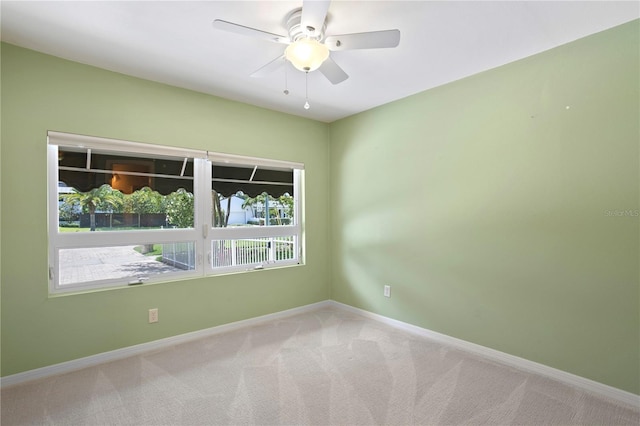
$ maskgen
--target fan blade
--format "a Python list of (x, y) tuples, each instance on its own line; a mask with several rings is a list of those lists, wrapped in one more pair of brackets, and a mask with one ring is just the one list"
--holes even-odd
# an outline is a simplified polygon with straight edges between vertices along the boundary
[(290, 43), (288, 37), (263, 31), (256, 29), (225, 21), (217, 19), (213, 23), (213, 27), (224, 31), (231, 32), (251, 37), (264, 39), (269, 41), (286, 44)]
[(278, 69), (284, 65), (285, 65), (284, 55), (282, 55), (271, 61), (251, 74), (251, 77), (260, 78), (265, 77)]
[(329, 56), (323, 63), (318, 70), (333, 84), (338, 84), (350, 77), (339, 67)]
[(301, 27), (308, 37), (318, 37), (322, 33), (330, 2), (330, 0), (305, 0), (303, 2), (301, 20)]
[(324, 43), (330, 50), (335, 51), (358, 49), (391, 48), (398, 46), (400, 39), (400, 31), (396, 29), (392, 30), (388, 30), (331, 36), (326, 37)]

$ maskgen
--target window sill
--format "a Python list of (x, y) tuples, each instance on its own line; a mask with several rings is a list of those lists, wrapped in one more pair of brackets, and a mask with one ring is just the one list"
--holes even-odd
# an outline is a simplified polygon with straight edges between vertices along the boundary
[(147, 288), (145, 287), (188, 281), (192, 281), (225, 276), (274, 270), (279, 270), (304, 266), (304, 262), (297, 262), (295, 263), (281, 264), (258, 268), (222, 271), (206, 275), (192, 275), (181, 277), (177, 277), (166, 279), (149, 281), (138, 284), (131, 284), (113, 285), (101, 287), (89, 288), (80, 288), (64, 290), (50, 291), (48, 295), (49, 300), (61, 297), (84, 295), (109, 291)]

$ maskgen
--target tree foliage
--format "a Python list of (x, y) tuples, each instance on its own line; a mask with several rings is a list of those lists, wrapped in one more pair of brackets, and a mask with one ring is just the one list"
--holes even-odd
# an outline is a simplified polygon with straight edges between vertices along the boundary
[(225, 198), (219, 193), (212, 189), (212, 221), (214, 227), (227, 227), (230, 215), (231, 205), (232, 198), (236, 195), (232, 195), (226, 198), (226, 209), (222, 209), (221, 204)]
[[(194, 195), (182, 188), (168, 195), (164, 196), (148, 187), (143, 188), (130, 194), (124, 194), (117, 190), (112, 189), (109, 185), (105, 184), (86, 192), (80, 192), (74, 189), (74, 193), (60, 195), (61, 202), (59, 208), (59, 218), (66, 221), (77, 220), (77, 206), (81, 207), (82, 213), (90, 213), (91, 225), (91, 231), (95, 231), (95, 212), (102, 212), (136, 214), (140, 215), (147, 214), (166, 214), (168, 223), (174, 226), (182, 228), (193, 227), (194, 221)], [(231, 197), (226, 198), (226, 210), (221, 207), (223, 198), (216, 192), (212, 190), (213, 211), (212, 220), (215, 227), (224, 227), (228, 225), (231, 207)]]
[(293, 220), (294, 214), (294, 199), (291, 195), (287, 194), (284, 194), (278, 198), (278, 202), (282, 205), (284, 213), (285, 213), (286, 217), (292, 218)]
[(254, 211), (254, 216), (258, 216), (256, 205), (264, 206), (268, 196), (269, 206), (269, 215), (271, 220), (275, 220), (277, 224), (282, 224), (281, 217), (279, 213), (279, 208), (281, 208), (286, 217), (293, 219), (294, 215), (294, 200), (292, 196), (288, 194), (284, 194), (280, 197), (276, 198), (266, 193), (262, 193), (254, 197), (243, 196), (244, 200), (242, 207), (244, 209), (249, 207)]
[(224, 223), (224, 213), (221, 207), (221, 194), (212, 189), (212, 219), (213, 227), (222, 227)]
[(63, 202), (59, 203), (59, 220), (65, 222), (71, 222), (79, 220), (79, 210), (75, 207), (78, 207), (78, 203), (74, 201), (67, 202), (62, 200)]
[(194, 226), (194, 195), (182, 188), (181, 188), (176, 191), (166, 196), (166, 212), (169, 223), (180, 228), (188, 228)]
[(117, 208), (121, 206), (122, 200), (120, 196), (116, 194), (116, 192), (122, 194), (118, 191), (114, 191), (109, 185), (105, 184), (98, 188), (94, 188), (86, 192), (81, 192), (73, 189), (74, 193), (65, 194), (60, 197), (64, 200), (64, 202), (72, 204), (76, 203), (81, 206), (82, 210), (90, 214), (90, 231), (95, 231), (95, 213), (98, 207)]
[(136, 191), (129, 195), (125, 196), (123, 213), (147, 214), (162, 213), (166, 213), (166, 202), (165, 197), (148, 187), (145, 187)]

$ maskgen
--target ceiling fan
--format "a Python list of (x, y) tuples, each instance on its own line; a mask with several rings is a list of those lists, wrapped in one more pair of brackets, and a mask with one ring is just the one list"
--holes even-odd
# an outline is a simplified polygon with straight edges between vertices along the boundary
[(304, 0), (301, 8), (295, 9), (288, 14), (285, 20), (288, 32), (287, 36), (275, 34), (218, 19), (213, 22), (213, 28), (288, 45), (283, 54), (255, 71), (251, 76), (256, 77), (263, 77), (284, 65), (285, 59), (292, 63), (299, 70), (307, 73), (318, 69), (333, 85), (340, 83), (349, 77), (346, 73), (330, 56), (330, 51), (337, 51), (359, 49), (392, 48), (398, 46), (400, 39), (400, 33), (397, 29), (340, 35), (326, 36), (327, 16), (330, 0)]

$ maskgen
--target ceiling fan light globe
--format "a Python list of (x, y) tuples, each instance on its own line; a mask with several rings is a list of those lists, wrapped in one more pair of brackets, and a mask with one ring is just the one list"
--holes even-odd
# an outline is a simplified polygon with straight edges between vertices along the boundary
[(304, 38), (290, 44), (285, 51), (285, 57), (298, 69), (305, 72), (313, 71), (319, 68), (329, 55), (329, 50), (325, 45), (318, 42), (317, 40), (309, 38)]

